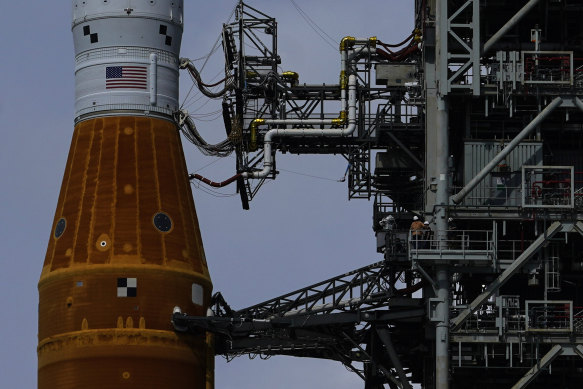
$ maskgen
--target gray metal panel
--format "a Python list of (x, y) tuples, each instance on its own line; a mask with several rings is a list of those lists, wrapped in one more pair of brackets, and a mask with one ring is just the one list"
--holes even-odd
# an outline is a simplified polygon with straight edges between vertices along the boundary
[[(473, 189), (464, 201), (465, 205), (519, 206), (521, 201), (519, 189), (521, 185), (521, 166), (526, 165), (542, 166), (543, 158), (542, 142), (522, 142), (506, 157), (506, 163), (509, 171), (506, 173), (497, 168), (485, 179)], [(503, 148), (503, 144), (499, 141), (466, 141), (464, 148), (464, 186), (486, 166)]]
[(177, 24), (183, 25), (183, 0), (159, 0), (155, 1), (149, 0), (134, 0), (130, 1), (108, 0), (73, 0), (72, 4), (73, 16), (73, 23), (75, 24), (94, 19), (127, 16), (149, 18), (157, 18), (167, 20)]
[[(134, 107), (141, 106), (140, 111), (147, 111), (155, 108), (150, 103), (150, 94), (148, 89), (106, 89), (106, 67), (113, 66), (141, 66), (146, 68), (150, 67), (149, 53), (157, 53), (153, 50), (143, 50), (142, 56), (112, 53), (110, 57), (99, 60), (90, 60), (77, 65), (75, 73), (75, 105), (76, 117), (92, 112), (109, 110), (111, 105), (121, 105), (118, 109), (124, 109), (123, 104)], [(170, 114), (178, 109), (178, 84), (179, 76), (177, 62), (169, 63), (159, 61), (157, 65), (157, 79), (153, 80), (148, 76), (148, 87), (154, 81), (157, 85), (157, 108)]]
[(112, 18), (94, 20), (75, 25), (72, 30), (75, 50), (75, 56), (86, 51), (116, 46), (129, 47), (145, 47), (173, 53), (175, 56), (179, 56), (182, 34), (182, 26), (173, 24), (166, 20), (156, 19), (143, 19), (135, 17), (116, 17)]
[(125, 2), (106, 0), (73, 0), (73, 35), (76, 65), (75, 70), (75, 121), (94, 116), (109, 115), (112, 111), (149, 115), (153, 112), (170, 117), (178, 108), (178, 66), (183, 27), (183, 0), (136, 0)]
[(375, 68), (376, 72), (376, 81), (377, 85), (398, 86), (405, 86), (406, 83), (416, 81), (415, 73), (416, 73), (416, 64), (377, 64)]

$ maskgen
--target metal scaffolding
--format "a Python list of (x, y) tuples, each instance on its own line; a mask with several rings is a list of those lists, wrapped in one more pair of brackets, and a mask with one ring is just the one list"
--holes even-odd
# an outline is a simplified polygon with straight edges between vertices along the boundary
[[(227, 92), (224, 102), (226, 122), (241, 130), (241, 142), (236, 146), (239, 189), (247, 200), (252, 199), (264, 180), (277, 178), (276, 153), (343, 154), (349, 165), (347, 176), (349, 198), (374, 198), (373, 222), (380, 262), (244, 309), (233, 310), (217, 295), (212, 316), (198, 318), (175, 312), (173, 322), (178, 331), (208, 331), (217, 334), (217, 353), (232, 357), (244, 354), (280, 354), (339, 360), (364, 379), (366, 389), (407, 388), (419, 383), (423, 388), (577, 387), (583, 376), (583, 264), (583, 153), (583, 77), (582, 25), (583, 3), (569, 0), (508, 2), (500, 0), (415, 0), (416, 26), (400, 50), (378, 38), (344, 38), (340, 44), (341, 72), (338, 85), (305, 85), (295, 72), (278, 73), (277, 30), (276, 20), (241, 2), (234, 22), (223, 27), (223, 40), (227, 69), (234, 73), (236, 87)], [(260, 164), (269, 166), (265, 175), (260, 174)]]

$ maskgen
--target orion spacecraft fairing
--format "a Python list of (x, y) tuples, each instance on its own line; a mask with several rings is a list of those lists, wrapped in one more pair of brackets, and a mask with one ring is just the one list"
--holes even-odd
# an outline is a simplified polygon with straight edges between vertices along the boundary
[(178, 77), (179, 53), (183, 28), (183, 0), (74, 0), (72, 29), (75, 49), (75, 128), (39, 285), (38, 389), (97, 388), (151, 388), (174, 387), (197, 388), (212, 387), (213, 353), (205, 336), (185, 336), (174, 333), (170, 318), (173, 307), (178, 305), (198, 315), (205, 315), (212, 289), (180, 139), (172, 116), (178, 107)]

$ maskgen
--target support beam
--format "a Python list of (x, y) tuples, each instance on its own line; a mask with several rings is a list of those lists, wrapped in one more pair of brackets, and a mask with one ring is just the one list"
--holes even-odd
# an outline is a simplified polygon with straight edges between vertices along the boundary
[(582, 358), (583, 358), (583, 345), (578, 345), (575, 347), (573, 347), (574, 354), (575, 353)]
[(384, 366), (380, 365), (379, 368), (379, 369), (387, 379), (390, 386), (392, 382), (397, 388), (400, 388), (400, 383), (392, 374), (389, 370), (384, 367)]
[(508, 22), (487, 41), (484, 45), (483, 50), (483, 54), (487, 53), (494, 45), (496, 43), (526, 15), (540, 0), (530, 0), (527, 4), (516, 13)]
[(579, 109), (583, 111), (583, 102), (577, 97), (574, 98), (574, 103)]
[(574, 230), (578, 232), (579, 234), (583, 235), (583, 222), (581, 221), (577, 221), (573, 226)]
[(411, 158), (421, 169), (425, 169), (425, 165), (398, 139), (395, 135), (390, 132), (392, 131), (388, 131), (387, 133), (390, 138)]
[[(438, 79), (437, 83), (439, 90), (436, 103), (435, 121), (434, 125), (436, 148), (439, 151), (433, 160), (426, 158), (426, 165), (435, 164), (436, 181), (437, 185), (434, 210), (433, 214), (436, 227), (435, 233), (440, 249), (446, 249), (447, 243), (449, 194), (450, 194), (448, 177), (449, 171), (448, 163), (449, 153), (449, 103), (447, 95), (449, 91), (448, 72), (448, 43), (449, 31), (448, 0), (436, 0), (436, 72)], [(449, 346), (449, 306), (450, 288), (448, 266), (441, 265), (436, 268), (435, 280), (437, 285), (436, 296), (441, 302), (436, 308), (435, 315), (437, 319), (435, 323), (435, 389), (449, 389), (449, 365), (450, 361)]]
[(450, 293), (449, 274), (448, 269), (444, 266), (439, 266), (436, 272), (436, 281), (438, 286), (436, 298), (440, 300), (435, 309), (435, 316), (439, 320), (435, 323), (436, 327), (435, 351), (436, 377), (436, 389), (449, 389), (449, 366), (450, 362), (449, 347), (449, 321)]
[(536, 254), (541, 247), (558, 232), (561, 230), (561, 223), (556, 221), (545, 231), (545, 233), (540, 235), (510, 266), (491, 283), (488, 286), (485, 291), (478, 296), (456, 317), (451, 322), (451, 330), (457, 330), (483, 303), (487, 301), (490, 296), (510, 279), (516, 272), (522, 268), (534, 254)]
[(561, 345), (557, 344), (551, 348), (547, 354), (526, 373), (511, 389), (520, 389), (524, 388), (532, 382), (537, 376), (540, 372), (550, 365), (553, 360), (561, 354), (563, 350)]
[(542, 111), (508, 144), (468, 183), (456, 194), (450, 198), (454, 204), (458, 204), (496, 167), (499, 163), (519, 145), (521, 141), (529, 135), (531, 131), (537, 127), (542, 121), (562, 103), (561, 97), (557, 97)]
[(392, 342), (389, 330), (386, 328), (377, 328), (376, 330), (378, 334), (380, 339), (383, 343), (385, 347), (387, 353), (391, 362), (397, 371), (400, 382), (399, 388), (404, 389), (412, 389), (412, 387), (408, 381), (402, 365), (395, 349)]
[(414, 270), (420, 272), (423, 277), (430, 283), (435, 293), (437, 293), (438, 286), (437, 284), (431, 277), (423, 267), (416, 261), (412, 261), (412, 270)]
[(480, 96), (481, 81), (481, 77), (477, 75), (481, 75), (480, 66), (481, 62), (480, 49), (480, 41), (481, 43), (480, 34), (481, 31), (480, 26), (480, 0), (474, 0), (472, 6), (473, 6), (472, 27), (472, 49), (471, 53), (472, 59), (472, 88), (474, 96)]

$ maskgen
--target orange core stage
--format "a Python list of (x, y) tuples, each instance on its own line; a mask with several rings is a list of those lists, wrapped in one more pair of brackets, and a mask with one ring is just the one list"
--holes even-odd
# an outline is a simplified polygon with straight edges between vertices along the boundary
[(75, 129), (39, 286), (39, 389), (116, 388), (165, 388), (174, 387), (202, 389), (212, 380), (212, 360), (206, 336), (184, 336), (175, 334), (170, 320), (174, 305), (192, 314), (205, 316), (212, 288), (178, 131), (171, 121), (148, 117), (117, 116), (96, 118), (78, 123)]

